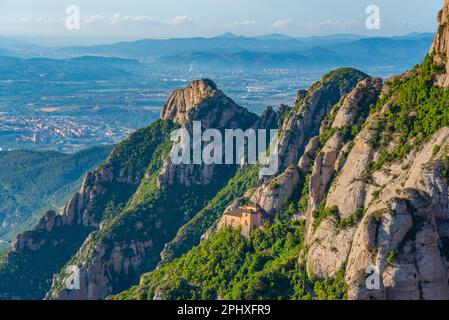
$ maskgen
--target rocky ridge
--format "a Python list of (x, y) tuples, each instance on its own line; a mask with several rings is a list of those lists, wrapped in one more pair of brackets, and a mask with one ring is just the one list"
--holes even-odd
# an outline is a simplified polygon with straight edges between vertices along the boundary
[(438, 17), (439, 29), (436, 36), (431, 49), (430, 53), (435, 55), (434, 59), (437, 64), (442, 64), (446, 66), (446, 73), (439, 75), (436, 79), (436, 84), (443, 87), (449, 87), (449, 57), (447, 53), (449, 52), (449, 1), (445, 0), (443, 9), (439, 12)]

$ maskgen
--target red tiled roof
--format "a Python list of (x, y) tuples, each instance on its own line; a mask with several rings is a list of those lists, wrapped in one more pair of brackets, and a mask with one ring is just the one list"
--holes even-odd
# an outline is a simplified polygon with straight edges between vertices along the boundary
[(224, 213), (224, 215), (229, 216), (237, 217), (241, 218), (243, 214), (257, 214), (261, 212), (259, 211), (255, 211), (251, 209), (245, 208), (245, 207), (243, 208), (238, 208), (234, 210)]

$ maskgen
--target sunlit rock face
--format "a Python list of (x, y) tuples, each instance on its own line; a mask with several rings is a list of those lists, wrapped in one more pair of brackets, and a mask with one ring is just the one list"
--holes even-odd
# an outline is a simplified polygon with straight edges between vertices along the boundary
[(449, 0), (445, 0), (444, 8), (440, 11), (438, 16), (439, 28), (432, 46), (431, 53), (435, 53), (435, 62), (439, 64), (444, 64), (446, 67), (446, 73), (441, 75), (437, 77), (436, 81), (437, 85), (445, 87), (449, 87), (449, 28)]

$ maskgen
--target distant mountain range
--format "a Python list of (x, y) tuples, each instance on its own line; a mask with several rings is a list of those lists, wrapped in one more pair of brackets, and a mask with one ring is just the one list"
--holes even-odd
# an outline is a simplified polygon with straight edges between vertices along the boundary
[[(300, 38), (296, 38), (280, 34), (274, 34), (251, 37), (244, 37), (229, 33), (211, 38), (180, 38), (163, 40), (149, 39), (103, 45), (68, 47), (62, 48), (45, 48), (7, 39), (0, 39), (0, 55), (18, 58), (43, 57), (63, 59), (86, 56), (113, 57), (127, 59), (137, 59), (156, 70), (175, 69), (183, 69), (199, 71), (216, 70), (257, 70), (271, 68), (287, 68), (313, 70), (318, 70), (351, 65), (360, 68), (389, 67), (394, 70), (409, 68), (420, 62), (427, 52), (435, 34), (423, 33), (415, 33), (403, 36), (371, 38), (359, 35), (346, 34)], [(110, 66), (111, 61), (96, 60), (95, 69), (103, 66), (113, 73), (117, 64)], [(11, 60), (2, 61), (0, 68), (4, 72)], [(43, 60), (34, 60), (30, 63), (45, 64)], [(76, 61), (69, 61), (78, 68)], [(23, 64), (24, 60), (17, 63)]]
[[(326, 36), (317, 36), (300, 38), (296, 38), (280, 34), (274, 34), (251, 37), (238, 36), (231, 33), (227, 33), (216, 37), (208, 38), (201, 37), (185, 38), (161, 39), (144, 39), (135, 41), (101, 45), (68, 47), (55, 50), (59, 55), (81, 55), (86, 54), (103, 55), (146, 58), (150, 56), (169, 55), (191, 52), (216, 52), (219, 50), (227, 53), (232, 52), (246, 51), (277, 52), (309, 49), (315, 47), (321, 47), (328, 48), (338, 44), (349, 43), (364, 39), (373, 39), (365, 36), (348, 34), (341, 34)], [(414, 33), (409, 35), (394, 37), (376, 37), (375, 39), (388, 39), (398, 41), (419, 41), (426, 40), (430, 42), (433, 40), (434, 34), (426, 33)]]
[(41, 47), (37, 45), (32, 44), (22, 41), (13, 39), (5, 38), (0, 38), (0, 56), (21, 57), (25, 58), (30, 57), (37, 57), (42, 56), (49, 53), (50, 51), (49, 49)]
[(135, 75), (140, 72), (144, 68), (141, 63), (135, 60), (107, 57), (84, 56), (67, 59), (33, 58), (28, 59), (13, 57), (0, 57), (0, 80), (35, 80), (58, 81), (75, 81), (98, 80), (106, 80), (122, 78), (130, 78), (131, 74)]

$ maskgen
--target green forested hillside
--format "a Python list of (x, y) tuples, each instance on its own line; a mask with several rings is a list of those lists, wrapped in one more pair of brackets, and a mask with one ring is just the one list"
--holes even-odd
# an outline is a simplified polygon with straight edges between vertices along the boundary
[[(49, 233), (45, 230), (34, 230), (23, 233), (21, 236), (41, 244), (37, 250), (32, 250), (27, 247), (9, 251), (0, 261), (0, 297), (6, 299), (17, 297), (24, 299), (42, 299), (51, 286), (53, 275), (61, 269), (65, 264), (76, 252), (87, 236), (94, 228), (77, 224), (56, 226)], [(98, 174), (109, 169), (115, 174), (126, 173), (130, 178), (142, 179), (147, 163), (153, 156), (159, 144), (166, 139), (172, 127), (167, 121), (157, 121), (148, 127), (137, 131), (131, 135), (129, 139), (115, 146), (107, 161), (94, 171)], [(87, 210), (93, 219), (112, 219), (127, 202), (137, 186), (133, 184), (114, 182), (105, 182), (106, 192), (100, 194), (93, 199), (91, 205)]]
[[(380, 159), (372, 165), (371, 171), (378, 171), (385, 162), (400, 160), (413, 149), (419, 147), (429, 139), (440, 128), (449, 126), (449, 90), (438, 87), (433, 85), (434, 77), (445, 70), (445, 65), (437, 65), (434, 61), (434, 54), (427, 56), (422, 64), (416, 67), (405, 76), (394, 78), (387, 83), (391, 88), (389, 92), (378, 104), (376, 110), (380, 110), (383, 106), (389, 102), (389, 107), (384, 114), (380, 115), (378, 121), (372, 128), (376, 133), (372, 143), (380, 149)], [(392, 150), (387, 149), (389, 145), (395, 138), (398, 142), (397, 146)]]
[(166, 245), (162, 253), (162, 263), (165, 263), (178, 257), (190, 250), (194, 246), (198, 244), (202, 235), (217, 221), (227, 206), (237, 199), (242, 197), (246, 191), (256, 186), (258, 182), (259, 167), (255, 165), (239, 168), (236, 174), (223, 189), (218, 192), (211, 201), (187, 223), (179, 230), (175, 238)]
[(308, 277), (304, 263), (298, 258), (303, 247), (304, 227), (304, 221), (294, 221), (284, 222), (278, 221), (271, 226), (267, 225), (262, 229), (254, 231), (248, 240), (242, 237), (239, 230), (223, 229), (213, 235), (192, 250), (186, 255), (149, 274), (143, 276), (140, 285), (111, 298), (114, 299), (152, 299), (156, 297), (160, 299), (255, 299), (345, 299), (347, 288), (342, 277), (344, 273), (338, 273), (334, 278), (322, 279), (312, 279)]
[(18, 233), (32, 226), (44, 211), (60, 207), (74, 193), (81, 183), (82, 178), (87, 171), (94, 168), (106, 159), (112, 147), (106, 146), (84, 150), (78, 153), (69, 155), (55, 152), (38, 152), (21, 150), (6, 152), (0, 152), (0, 240), (11, 240)]

